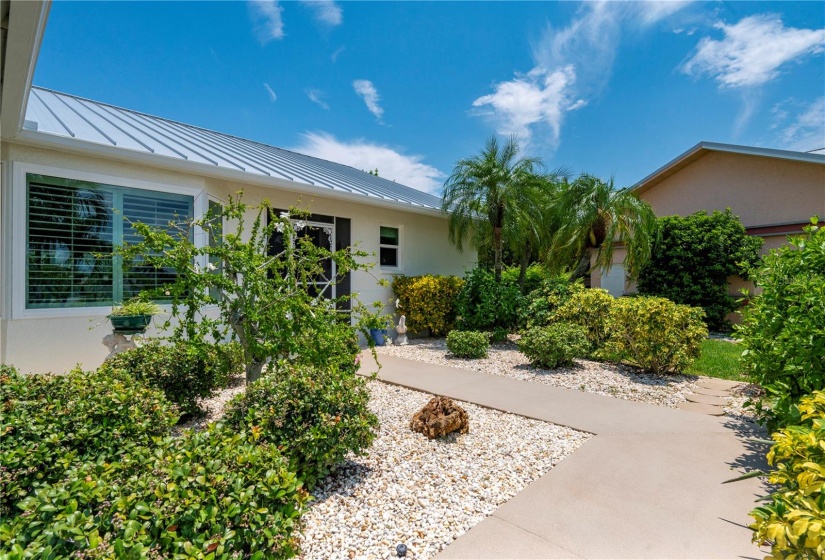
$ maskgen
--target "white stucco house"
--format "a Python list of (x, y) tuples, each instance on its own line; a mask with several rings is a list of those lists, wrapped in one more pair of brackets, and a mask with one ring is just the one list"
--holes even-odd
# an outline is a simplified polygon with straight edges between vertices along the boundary
[[(470, 253), (461, 254), (450, 244), (440, 198), (346, 166), (221, 133), (31, 85), (34, 68), (49, 9), (49, 3), (0, 1), (0, 17), (3, 21), (0, 112), (0, 361), (27, 371), (63, 371), (78, 363), (95, 368), (108, 354), (101, 341), (110, 328), (104, 319), (113, 305), (164, 279), (154, 272), (125, 271), (110, 260), (107, 265), (91, 256), (134, 235), (122, 217), (164, 224), (176, 214), (197, 216), (242, 189), (246, 203), (267, 199), (278, 209), (298, 205), (312, 212), (309, 226), (320, 243), (336, 249), (358, 242), (363, 250), (376, 254), (375, 276), (391, 279), (392, 274), (461, 274), (476, 258)], [(370, 274), (358, 272), (338, 286), (338, 290), (359, 293), (365, 302), (392, 300), (391, 289), (380, 286)]]

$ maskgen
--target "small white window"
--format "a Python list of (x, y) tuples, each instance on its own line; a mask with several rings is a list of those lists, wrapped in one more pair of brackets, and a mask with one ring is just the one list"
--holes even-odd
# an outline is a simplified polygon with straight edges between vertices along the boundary
[(399, 228), (380, 226), (380, 233), (379, 261), (382, 268), (395, 268), (399, 267), (399, 258), (400, 232)]

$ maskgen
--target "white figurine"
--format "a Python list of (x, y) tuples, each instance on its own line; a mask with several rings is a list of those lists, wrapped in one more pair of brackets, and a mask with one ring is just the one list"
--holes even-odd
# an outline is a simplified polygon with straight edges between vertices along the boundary
[(406, 334), (407, 330), (405, 323), (406, 319), (404, 315), (401, 315), (398, 325), (395, 329), (398, 334), (398, 336), (395, 341), (395, 345), (407, 345), (408, 343)]

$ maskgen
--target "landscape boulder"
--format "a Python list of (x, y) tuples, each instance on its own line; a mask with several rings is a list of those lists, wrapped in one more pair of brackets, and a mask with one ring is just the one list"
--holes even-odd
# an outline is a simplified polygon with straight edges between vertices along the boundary
[(448, 397), (434, 397), (419, 411), (414, 414), (410, 423), (411, 430), (421, 433), (430, 439), (438, 438), (453, 432), (463, 434), (469, 432), (469, 420), (467, 412)]

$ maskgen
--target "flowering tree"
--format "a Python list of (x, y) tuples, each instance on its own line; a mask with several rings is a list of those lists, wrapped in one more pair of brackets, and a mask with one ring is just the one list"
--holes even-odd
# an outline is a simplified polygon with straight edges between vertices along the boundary
[[(356, 329), (363, 331), (362, 322), (373, 316), (358, 300), (349, 296), (329, 297), (332, 288), (343, 275), (355, 270), (368, 270), (372, 265), (356, 262), (369, 254), (349, 248), (333, 251), (314, 245), (309, 237), (303, 234), (306, 214), (294, 208), (275, 217), (267, 200), (255, 207), (244, 204), (240, 193), (221, 209), (212, 210), (203, 217), (161, 227), (138, 223), (131, 224), (143, 241), (118, 248), (126, 266), (137, 261), (156, 270), (176, 270), (176, 281), (143, 294), (158, 300), (171, 301), (172, 313), (162, 328), (171, 330), (171, 339), (197, 345), (206, 345), (229, 339), (237, 340), (243, 349), (247, 384), (257, 380), (268, 363), (286, 360), (324, 365), (339, 362), (352, 366), (358, 351)], [(350, 311), (339, 310), (347, 300), (359, 320), (353, 328), (350, 324)], [(211, 242), (197, 245), (194, 237), (205, 232)], [(224, 224), (231, 226), (231, 231), (224, 231)]]

